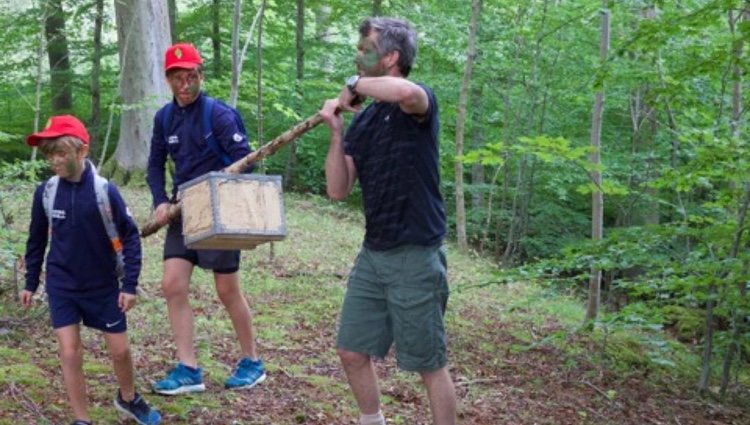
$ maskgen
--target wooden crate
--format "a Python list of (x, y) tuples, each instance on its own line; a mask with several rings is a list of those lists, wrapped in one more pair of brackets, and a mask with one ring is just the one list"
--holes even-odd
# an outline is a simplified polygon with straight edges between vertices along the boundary
[(282, 240), (286, 235), (281, 177), (250, 174), (231, 174), (216, 172), (212, 172), (180, 185), (180, 193), (184, 241), (190, 249), (213, 249), (242, 250), (253, 249), (258, 245), (266, 242)]

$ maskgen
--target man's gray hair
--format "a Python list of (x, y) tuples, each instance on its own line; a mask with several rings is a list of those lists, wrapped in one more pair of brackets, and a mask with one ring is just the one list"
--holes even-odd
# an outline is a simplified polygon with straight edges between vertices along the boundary
[(395, 51), (399, 52), (398, 66), (401, 73), (404, 77), (408, 76), (415, 60), (417, 49), (416, 45), (417, 35), (415, 31), (409, 22), (404, 20), (394, 18), (382, 17), (372, 17), (364, 20), (360, 26), (359, 30), (361, 37), (366, 37), (370, 35), (371, 31), (376, 31), (378, 35), (378, 44), (381, 54), (386, 54)]

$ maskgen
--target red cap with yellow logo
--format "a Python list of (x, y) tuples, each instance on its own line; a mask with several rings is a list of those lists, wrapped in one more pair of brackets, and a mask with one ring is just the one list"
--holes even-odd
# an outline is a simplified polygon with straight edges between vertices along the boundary
[(78, 119), (71, 115), (60, 115), (51, 117), (48, 121), (45, 130), (29, 135), (26, 140), (28, 145), (33, 146), (37, 146), (40, 140), (45, 139), (52, 139), (64, 136), (72, 136), (81, 140), (85, 145), (89, 145), (90, 139), (89, 134), (84, 125)]
[(165, 57), (165, 72), (176, 68), (187, 69), (195, 69), (202, 65), (202, 59), (197, 49), (191, 43), (178, 43), (171, 46), (166, 50)]

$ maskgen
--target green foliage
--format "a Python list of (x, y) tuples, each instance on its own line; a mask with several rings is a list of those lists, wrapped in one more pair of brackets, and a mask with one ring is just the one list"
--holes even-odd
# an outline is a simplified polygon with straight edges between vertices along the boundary
[(29, 215), (30, 203), (24, 208), (19, 208), (19, 198), (11, 194), (20, 187), (30, 192), (24, 200), (29, 199), (34, 188), (32, 184), (39, 181), (42, 175), (42, 170), (46, 169), (46, 163), (42, 161), (27, 162), (17, 161), (13, 163), (0, 163), (0, 180), (3, 184), (0, 188), (0, 276), (4, 275), (15, 267), (16, 259), (23, 255), (25, 243), (25, 233), (18, 230), (13, 224), (18, 220), (25, 220), (27, 217), (18, 217), (17, 214), (22, 212)]
[(677, 305), (666, 305), (662, 310), (664, 317), (664, 321), (672, 326), (678, 339), (687, 342), (699, 340), (704, 330), (704, 312), (696, 308), (689, 308)]

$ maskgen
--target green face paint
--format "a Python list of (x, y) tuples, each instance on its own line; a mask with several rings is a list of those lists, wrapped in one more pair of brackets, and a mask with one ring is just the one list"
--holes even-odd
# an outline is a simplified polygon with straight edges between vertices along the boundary
[(355, 63), (359, 71), (366, 76), (381, 76), (385, 75), (385, 69), (381, 66), (380, 61), (383, 56), (380, 52), (378, 46), (373, 41), (368, 38), (362, 38), (358, 46), (358, 53), (355, 59)]
[(65, 165), (66, 173), (67, 171), (67, 176), (75, 176), (78, 170), (78, 162), (74, 159), (68, 161)]
[(168, 75), (168, 82), (177, 101), (182, 107), (189, 104), (196, 100), (200, 92), (202, 83), (202, 76), (197, 70), (178, 70)]
[(83, 164), (82, 157), (79, 157), (79, 153), (74, 150), (61, 149), (52, 153), (47, 156), (47, 160), (53, 172), (59, 176), (66, 179), (75, 178), (83, 168)]

